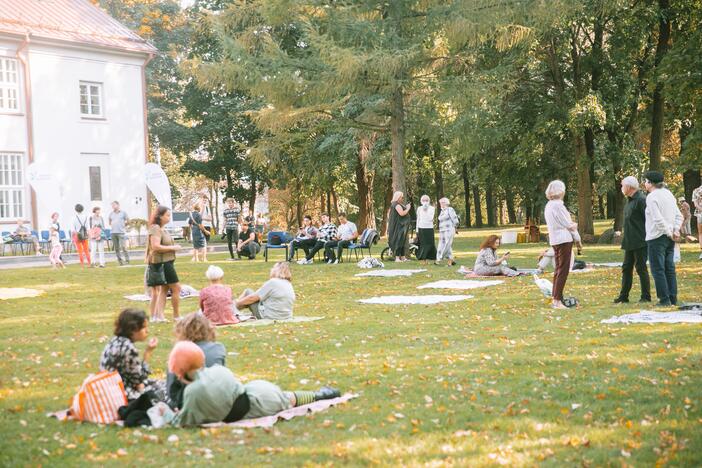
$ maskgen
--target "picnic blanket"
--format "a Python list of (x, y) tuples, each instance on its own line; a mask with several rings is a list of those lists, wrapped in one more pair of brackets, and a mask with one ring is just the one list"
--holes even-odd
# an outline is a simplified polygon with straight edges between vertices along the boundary
[[(457, 271), (458, 274), (462, 275), (466, 278), (476, 279), (479, 278), (492, 278), (490, 279), (499, 278), (512, 278), (507, 276), (497, 275), (493, 275), (489, 276), (483, 275), (479, 275), (470, 269), (466, 269), (463, 265)], [(531, 274), (536, 273), (537, 270), (533, 269), (517, 269), (518, 276), (523, 276)]]
[[(192, 297), (199, 297), (199, 291), (191, 286), (187, 285), (181, 285), (180, 298), (184, 299)], [(125, 295), (124, 298), (134, 301), (147, 302), (151, 301), (151, 297), (145, 294), (135, 294), (131, 295)]]
[(595, 267), (614, 268), (622, 267), (622, 262), (606, 262), (602, 263), (593, 263), (591, 264)]
[(45, 291), (35, 289), (21, 288), (0, 288), (0, 300), (4, 300), (36, 297), (42, 294)]
[[(263, 428), (269, 428), (281, 420), (289, 420), (295, 417), (323, 411), (333, 406), (339, 405), (359, 396), (358, 394), (346, 393), (340, 397), (333, 399), (317, 401), (310, 404), (300, 406), (288, 409), (274, 415), (254, 419), (242, 420), (232, 423), (227, 423), (221, 422), (204, 424), (200, 427), (218, 427), (225, 426), (254, 428), (258, 427)], [(48, 412), (47, 417), (54, 417), (61, 421), (70, 421), (74, 420), (68, 413), (68, 409), (49, 413)], [(115, 421), (115, 425), (123, 426), (123, 421)], [(173, 426), (167, 425), (165, 428), (173, 429)]]
[(251, 317), (243, 316), (239, 316), (239, 319), (242, 320), (240, 323), (231, 325), (236, 327), (241, 326), (264, 326), (279, 323), (290, 323), (307, 322), (320, 320), (325, 317), (313, 316), (295, 316), (291, 319), (287, 320), (256, 319), (254, 319)]
[(431, 304), (435, 304), (443, 302), (453, 302), (465, 300), (473, 298), (475, 296), (467, 295), (434, 295), (412, 296), (406, 296), (393, 295), (389, 296), (380, 296), (367, 299), (362, 299), (357, 302), (368, 304), (390, 304), (394, 305), (399, 304), (422, 304), (426, 305)]
[(659, 312), (643, 310), (638, 313), (628, 314), (618, 316), (613, 316), (608, 319), (601, 320), (601, 323), (662, 323), (702, 323), (702, 313), (693, 311)]
[(427, 271), (426, 269), (389, 269), (387, 270), (374, 270), (363, 273), (359, 273), (354, 276), (359, 277), (391, 277), (406, 276), (410, 276), (415, 273), (419, 273)]
[(422, 285), (417, 287), (417, 289), (427, 289), (431, 288), (438, 289), (459, 289), (464, 290), (482, 288), (501, 284), (505, 281), (499, 280), (486, 281), (464, 280), (441, 280)]

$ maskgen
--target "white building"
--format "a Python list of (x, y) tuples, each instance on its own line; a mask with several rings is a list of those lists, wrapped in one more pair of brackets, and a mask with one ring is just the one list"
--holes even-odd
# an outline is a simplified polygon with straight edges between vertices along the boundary
[[(118, 200), (132, 218), (146, 218), (148, 214), (147, 192), (143, 169), (147, 156), (147, 131), (144, 69), (157, 50), (87, 0), (0, 0), (0, 231), (11, 231), (18, 217), (28, 220), (36, 230), (47, 229), (51, 213), (60, 212), (63, 229), (71, 225), (74, 204), (82, 203), (88, 211), (99, 205), (105, 214), (113, 200)], [(27, 167), (34, 162), (41, 169), (38, 173), (53, 189), (45, 191), (40, 184), (37, 191), (28, 184)]]

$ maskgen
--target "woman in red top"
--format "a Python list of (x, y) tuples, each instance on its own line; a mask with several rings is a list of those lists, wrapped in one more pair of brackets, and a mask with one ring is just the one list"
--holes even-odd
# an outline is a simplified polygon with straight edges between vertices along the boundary
[(223, 270), (219, 267), (211, 265), (206, 272), (206, 276), (210, 282), (210, 285), (202, 289), (199, 296), (200, 300), (200, 308), (202, 312), (210, 321), (213, 325), (226, 325), (239, 323), (239, 321), (232, 311), (234, 311), (231, 288), (222, 284), (222, 279), (224, 275)]

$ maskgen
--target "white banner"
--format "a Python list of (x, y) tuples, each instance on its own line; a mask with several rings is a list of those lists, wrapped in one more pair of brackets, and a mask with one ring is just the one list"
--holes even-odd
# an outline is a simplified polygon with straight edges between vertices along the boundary
[(59, 182), (55, 176), (55, 172), (46, 164), (42, 162), (34, 162), (27, 166), (26, 173), (27, 180), (36, 193), (36, 197), (37, 207), (40, 212), (60, 212), (62, 205), (62, 191)]
[(170, 185), (167, 176), (163, 170), (158, 164), (152, 163), (147, 163), (144, 168), (145, 180), (147, 186), (160, 204), (169, 208), (172, 209), (172, 202)]

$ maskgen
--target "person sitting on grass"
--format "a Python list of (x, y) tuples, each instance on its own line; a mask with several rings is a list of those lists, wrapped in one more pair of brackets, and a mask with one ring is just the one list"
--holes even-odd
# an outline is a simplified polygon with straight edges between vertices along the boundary
[[(536, 272), (538, 274), (542, 274), (548, 268), (555, 268), (555, 253), (554, 248), (550, 247), (542, 252), (538, 258), (538, 262)], [(578, 261), (578, 266), (576, 269), (576, 264), (575, 255), (571, 255), (570, 264), (570, 271), (573, 271), (577, 269), (583, 269), (584, 267), (583, 262)]]
[[(203, 351), (205, 358), (204, 367), (210, 367), (214, 365), (218, 365), (225, 366), (226, 350), (223, 344), (216, 342), (215, 330), (213, 324), (201, 313), (196, 312), (187, 315), (176, 324), (175, 331), (176, 340), (193, 342)], [(183, 393), (185, 386), (172, 372), (168, 372), (166, 381), (170, 406), (175, 409), (183, 406)]]
[(233, 312), (233, 308), (232, 291), (230, 287), (221, 283), (225, 272), (220, 267), (211, 265), (207, 270), (205, 275), (210, 282), (210, 285), (202, 289), (199, 294), (199, 301), (200, 309), (206, 318), (214, 325), (226, 325), (240, 323)]
[(473, 272), (479, 276), (517, 276), (519, 273), (505, 264), (509, 258), (509, 252), (498, 258), (496, 252), (500, 245), (501, 241), (499, 236), (495, 235), (489, 235), (483, 242), (480, 247), (480, 251), (474, 265)]
[(291, 281), (291, 275), (290, 264), (287, 262), (277, 262), (270, 271), (270, 278), (267, 282), (263, 284), (259, 290), (254, 292), (252, 289), (246, 289), (236, 303), (236, 309), (241, 310), (248, 307), (257, 319), (286, 320), (292, 319), (293, 315), (293, 307), (296, 297)]
[(250, 260), (254, 260), (257, 254), (260, 250), (260, 246), (256, 241), (256, 234), (253, 230), (248, 222), (244, 222), (241, 226), (241, 230), (239, 234), (239, 238), (237, 246), (237, 252), (239, 257), (245, 256)]
[[(328, 213), (322, 213), (320, 217), (323, 224), (319, 229), (315, 244), (307, 254), (305, 258), (298, 261), (298, 264), (304, 265), (307, 264), (312, 264), (315, 254), (326, 247), (324, 246), (329, 242), (337, 238), (337, 228), (334, 223), (330, 222), (330, 218)], [(325, 262), (329, 260), (326, 257)]]
[(99, 367), (101, 371), (117, 371), (122, 379), (128, 400), (136, 400), (142, 393), (152, 390), (161, 401), (165, 401), (165, 382), (161, 380), (149, 379), (151, 371), (148, 363), (154, 350), (158, 344), (158, 339), (154, 337), (148, 341), (143, 359), (139, 359), (139, 354), (134, 342), (146, 341), (148, 337), (148, 320), (145, 312), (137, 309), (127, 308), (120, 313), (115, 322), (114, 335), (107, 343), (102, 353)]
[(168, 369), (186, 386), (183, 395), (183, 405), (172, 421), (173, 426), (196, 426), (201, 424), (219, 422), (231, 423), (244, 419), (251, 419), (274, 415), (290, 408), (310, 404), (316, 401), (337, 398), (341, 395), (335, 388), (323, 387), (317, 391), (282, 391), (276, 384), (263, 380), (256, 380), (242, 384), (229, 369), (221, 365), (205, 367), (206, 359), (202, 349), (191, 341), (180, 341), (173, 347), (168, 360)]
[(288, 262), (292, 262), (295, 256), (295, 254), (298, 248), (302, 248), (307, 256), (309, 253), (310, 249), (314, 247), (317, 241), (318, 231), (312, 224), (312, 219), (310, 215), (305, 215), (303, 219), (303, 225), (300, 229), (296, 237), (290, 243), (290, 249), (289, 256), (287, 260)]

